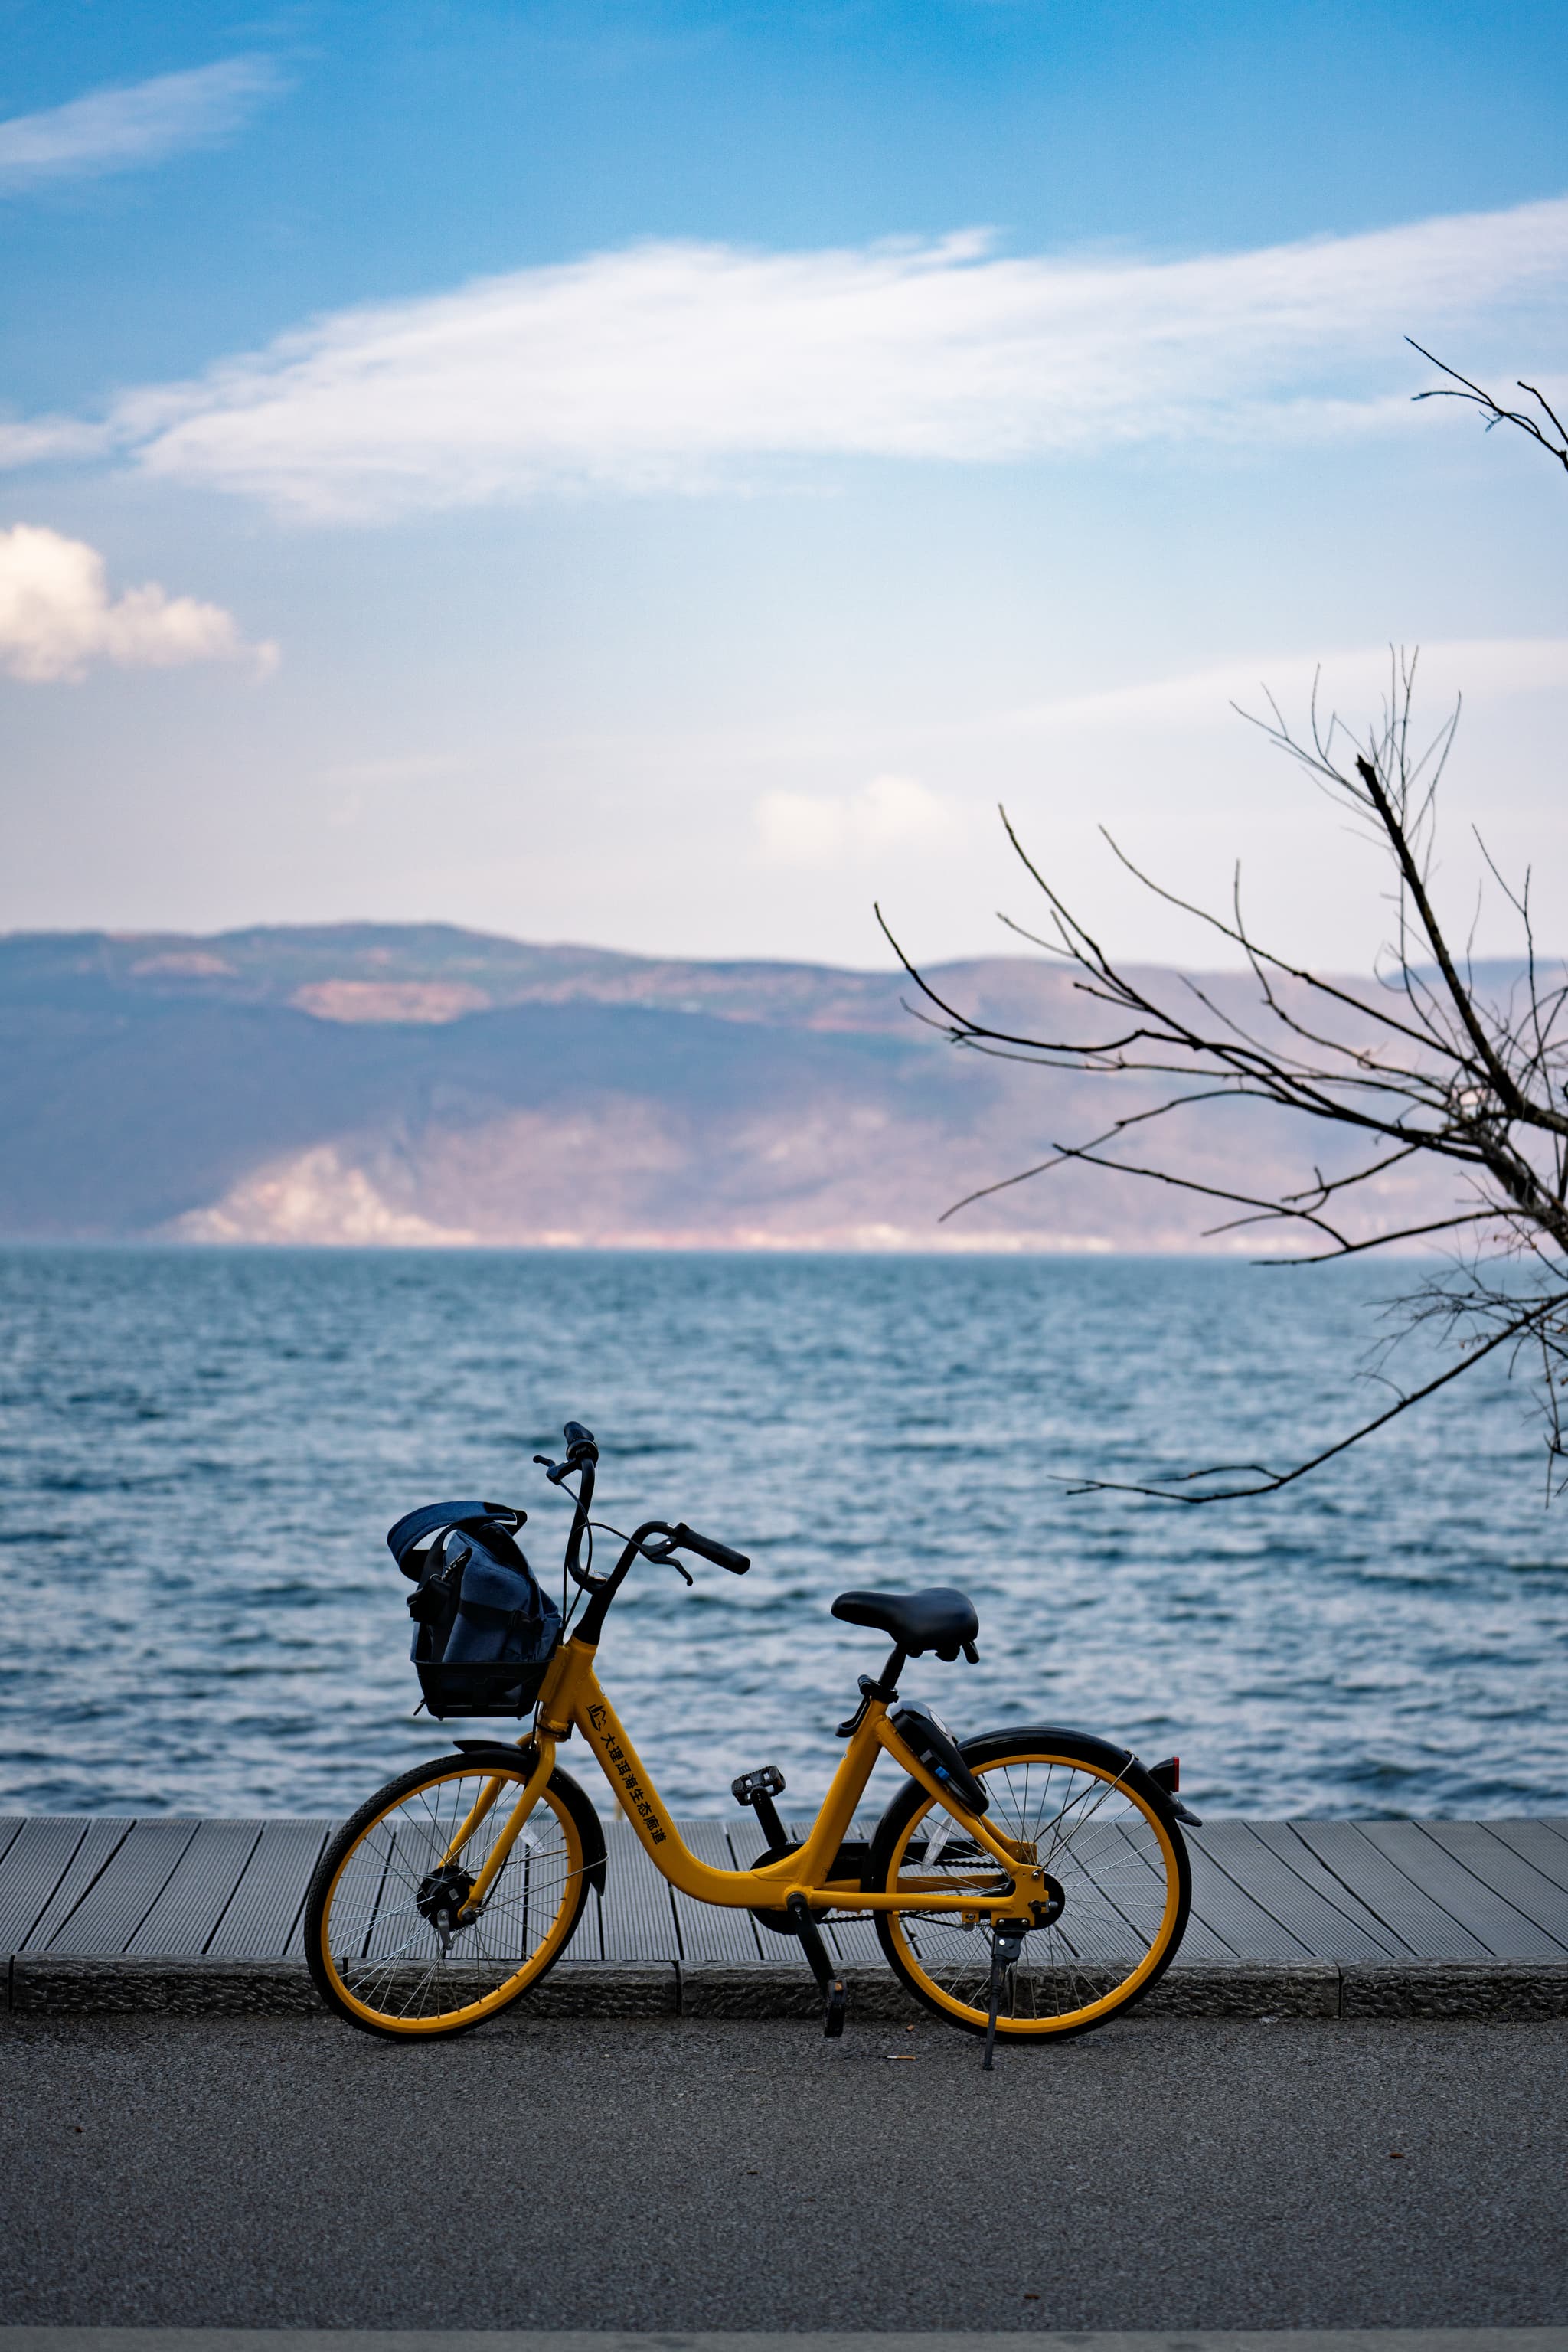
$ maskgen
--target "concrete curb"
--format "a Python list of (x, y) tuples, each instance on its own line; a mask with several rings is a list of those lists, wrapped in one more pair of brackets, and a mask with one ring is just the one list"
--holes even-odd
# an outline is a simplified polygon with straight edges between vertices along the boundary
[[(324, 2011), (302, 1960), (221, 1960), (140, 1958), (80, 1958), (18, 1955), (11, 1963), (8, 2007), (15, 2015), (127, 2014), (161, 2013), (180, 2016), (321, 2016)], [(536, 1990), (523, 1996), (504, 2014), (518, 2017), (674, 2017), (679, 2014), (679, 1973), (672, 1964), (607, 1964), (563, 1960)]]
[(279, 2017), (319, 2012), (321, 2005), (302, 1962), (43, 1956), (16, 1956), (11, 1962), (8, 2006), (13, 2015), (114, 2014), (228, 2015), (248, 2017)]
[(1251, 2020), (1277, 2017), (1333, 2019), (1341, 2014), (1340, 1970), (1332, 1962), (1308, 1962), (1296, 1965), (1238, 1963), (1173, 1965), (1132, 2012), (1133, 2017)]
[(1528, 2021), (1568, 2016), (1568, 1962), (1480, 1961), (1461, 1960), (1349, 1967), (1341, 1969), (1341, 2015), (1347, 2018), (1410, 2017), (1458, 2020), (1487, 2019)]
[[(1451, 1961), (1337, 1967), (1334, 1963), (1195, 1965), (1173, 1968), (1129, 2017), (1137, 2020), (1392, 2019), (1521, 2021), (1568, 2017), (1568, 1962)], [(5, 2008), (13, 2015), (320, 2016), (321, 2007), (302, 1961), (75, 1958), (16, 1956), (9, 1964)], [(535, 2018), (814, 2018), (818, 2011), (816, 1990), (803, 1967), (564, 1961), (502, 2016), (521, 2024)], [(902, 2021), (922, 2014), (885, 1969), (847, 1969), (852, 2014), (867, 2021)]]

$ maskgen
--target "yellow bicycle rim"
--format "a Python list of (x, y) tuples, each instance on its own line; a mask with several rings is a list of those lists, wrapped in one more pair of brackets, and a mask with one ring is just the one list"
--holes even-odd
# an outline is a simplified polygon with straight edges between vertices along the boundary
[(476, 1879), (513, 1812), (527, 1774), (501, 1772), (502, 1788), (456, 1853), (453, 1844), (496, 1771), (465, 1764), (437, 1772), (394, 1798), (358, 1830), (336, 1865), (321, 1910), (317, 1955), (335, 1998), (355, 2017), (384, 2032), (418, 2036), (448, 2032), (479, 2022), (510, 2003), (549, 1967), (572, 1934), (581, 1906), (584, 1864), (581, 1835), (568, 1805), (547, 1787), (491, 1886), (479, 1916), (455, 1927), (437, 1915), (460, 1907), (466, 1878)]
[[(1054, 1884), (1051, 1918), (1027, 1934), (1021, 1960), (1002, 1980), (997, 2032), (1033, 2039), (1082, 2031), (1132, 2000), (1167, 1958), (1184, 1923), (1183, 1871), (1173, 1841), (1153, 1808), (1108, 1769), (1080, 1757), (1023, 1747), (973, 1767), (992, 1800), (986, 1824), (1031, 1852)], [(889, 1959), (923, 2002), (973, 2031), (984, 2030), (988, 2012), (992, 1945), (984, 1916), (919, 1912), (918, 1891), (940, 1885), (951, 1891), (1002, 1892), (1005, 1877), (934, 1799), (917, 1809), (894, 1843), (886, 1882), (889, 1893), (907, 1879), (913, 1897), (910, 1909), (886, 1915), (881, 1935)]]

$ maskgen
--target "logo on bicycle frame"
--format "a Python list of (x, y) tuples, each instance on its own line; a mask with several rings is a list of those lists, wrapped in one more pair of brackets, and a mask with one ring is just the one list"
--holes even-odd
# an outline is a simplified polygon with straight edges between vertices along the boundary
[(644, 1794), (622, 1748), (612, 1732), (605, 1727), (605, 1707), (600, 1703), (588, 1709), (588, 1721), (600, 1738), (609, 1759), (623, 1784), (624, 1801), (628, 1809), (639, 1816), (647, 1825), (651, 1841), (656, 1845), (665, 1842), (667, 1834), (652, 1807)]

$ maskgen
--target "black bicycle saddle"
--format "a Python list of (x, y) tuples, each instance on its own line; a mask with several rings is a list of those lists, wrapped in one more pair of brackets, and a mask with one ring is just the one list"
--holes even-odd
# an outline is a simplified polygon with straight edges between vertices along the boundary
[(884, 1631), (910, 1655), (918, 1655), (931, 1649), (949, 1662), (978, 1636), (978, 1617), (968, 1597), (952, 1588), (931, 1588), (916, 1592), (852, 1591), (840, 1595), (832, 1605), (832, 1615), (840, 1621)]

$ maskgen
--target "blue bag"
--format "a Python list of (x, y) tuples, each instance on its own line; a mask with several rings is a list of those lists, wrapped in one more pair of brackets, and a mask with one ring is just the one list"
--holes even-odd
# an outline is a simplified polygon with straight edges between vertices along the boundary
[(479, 1500), (427, 1505), (405, 1515), (388, 1531), (387, 1541), (402, 1572), (417, 1585), (407, 1604), (416, 1622), (411, 1652), (429, 1713), (437, 1717), (520, 1716), (531, 1711), (561, 1633), (561, 1613), (535, 1579), (515, 1538), (527, 1515), (519, 1509)]

